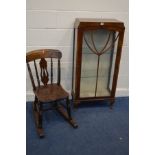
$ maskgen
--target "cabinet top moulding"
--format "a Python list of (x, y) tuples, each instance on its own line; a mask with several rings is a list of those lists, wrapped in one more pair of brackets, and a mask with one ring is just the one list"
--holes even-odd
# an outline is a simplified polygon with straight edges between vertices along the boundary
[(102, 28), (100, 27), (112, 26), (114, 28), (115, 26), (117, 30), (117, 28), (120, 29), (118, 28), (124, 29), (125, 27), (124, 28), (124, 23), (116, 19), (109, 19), (97, 18), (99, 19), (95, 18), (76, 18), (74, 26), (74, 28), (78, 28), (93, 27), (98, 27)]

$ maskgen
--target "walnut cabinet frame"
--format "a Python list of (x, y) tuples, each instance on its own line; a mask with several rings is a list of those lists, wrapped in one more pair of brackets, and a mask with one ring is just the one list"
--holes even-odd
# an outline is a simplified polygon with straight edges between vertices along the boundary
[(115, 100), (115, 95), (119, 70), (120, 61), (121, 57), (123, 41), (125, 28), (124, 23), (115, 19), (86, 19), (76, 19), (74, 27), (74, 40), (73, 65), (72, 94), (74, 105), (75, 106), (79, 105), (82, 101), (109, 100), (111, 107)]

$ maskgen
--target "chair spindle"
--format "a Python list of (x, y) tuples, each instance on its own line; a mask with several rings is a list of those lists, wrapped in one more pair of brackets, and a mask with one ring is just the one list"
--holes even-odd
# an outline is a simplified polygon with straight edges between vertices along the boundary
[(53, 61), (51, 57), (51, 85), (53, 82)]
[(29, 63), (27, 61), (27, 65), (30, 77), (33, 89), (34, 90), (36, 90), (35, 82), (34, 81), (31, 69)]
[(58, 73), (57, 84), (60, 85), (61, 74), (60, 67), (60, 59), (58, 59)]
[(39, 88), (40, 86), (40, 82), (38, 72), (36, 62), (34, 59), (34, 63), (36, 75), (38, 84)]

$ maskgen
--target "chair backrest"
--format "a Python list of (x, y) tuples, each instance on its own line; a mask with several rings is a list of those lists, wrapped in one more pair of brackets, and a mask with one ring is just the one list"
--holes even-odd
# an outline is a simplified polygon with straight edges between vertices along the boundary
[[(27, 66), (29, 73), (32, 85), (34, 90), (36, 89), (35, 78), (32, 72), (31, 66), (32, 67), (29, 62), (33, 62), (33, 63), (35, 70), (36, 77), (38, 86), (39, 88), (41, 85), (41, 81), (45, 87), (48, 84), (49, 80), (49, 75), (47, 67), (48, 67), (46, 59), (47, 58), (51, 59), (49, 60), (51, 69), (50, 68), (51, 75), (50, 73), (51, 85), (53, 82), (53, 58), (56, 59), (57, 59), (58, 68), (57, 73), (57, 84), (60, 85), (61, 73), (60, 62), (61, 56), (62, 58), (62, 54), (59, 50), (49, 49), (41, 49), (37, 50), (31, 51), (26, 54), (26, 60)], [(36, 63), (37, 62), (35, 61), (39, 59), (40, 60), (39, 64), (40, 68), (40, 77), (39, 79), (38, 68)]]

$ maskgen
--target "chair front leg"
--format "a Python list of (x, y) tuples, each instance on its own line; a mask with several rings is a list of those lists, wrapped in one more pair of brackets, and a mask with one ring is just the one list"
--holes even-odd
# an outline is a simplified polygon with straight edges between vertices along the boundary
[(71, 111), (70, 104), (69, 97), (66, 98), (67, 111), (70, 121), (72, 119), (71, 115)]
[(33, 103), (33, 110), (36, 111), (37, 111), (37, 107), (38, 99), (35, 95), (35, 99)]
[(37, 105), (38, 119), (38, 123), (37, 124), (38, 128), (42, 128), (42, 103), (38, 102)]

